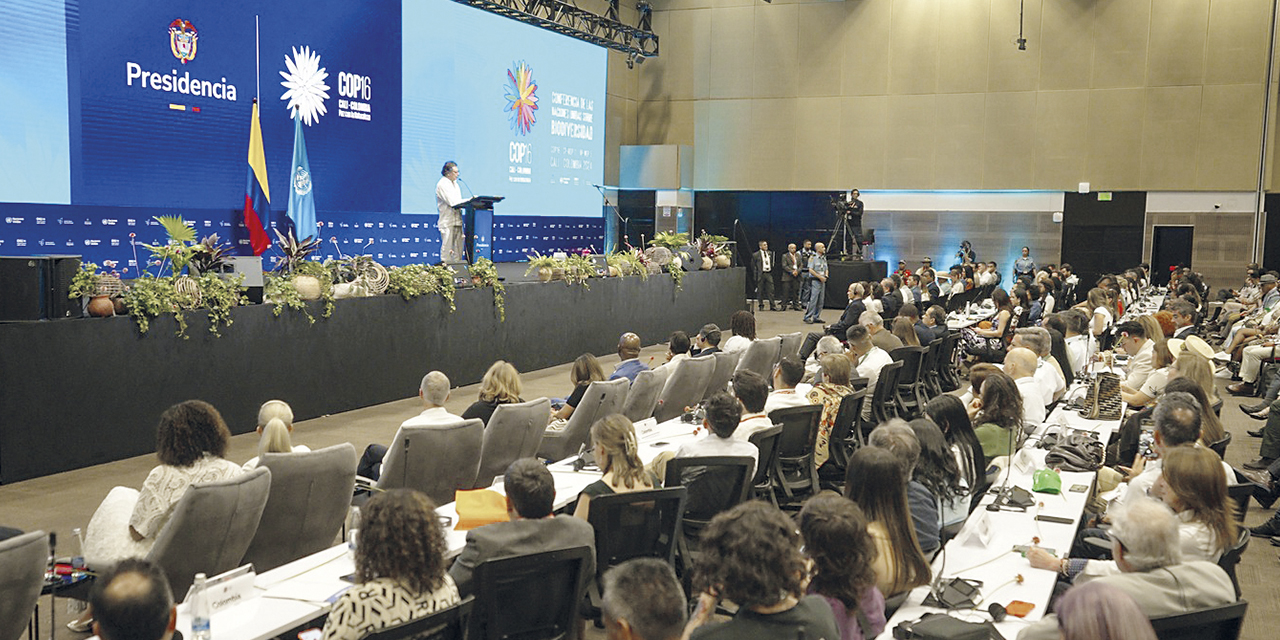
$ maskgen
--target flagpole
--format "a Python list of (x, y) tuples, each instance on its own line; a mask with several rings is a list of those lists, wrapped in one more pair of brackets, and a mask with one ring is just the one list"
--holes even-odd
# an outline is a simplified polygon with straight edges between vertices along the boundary
[(255, 15), (255, 70), (256, 92), (256, 99), (260, 100), (260, 41), (259, 20), (259, 16)]

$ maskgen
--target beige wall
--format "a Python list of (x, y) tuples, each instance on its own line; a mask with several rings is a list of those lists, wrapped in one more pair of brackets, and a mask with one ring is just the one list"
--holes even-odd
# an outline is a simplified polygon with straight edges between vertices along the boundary
[(661, 40), (661, 56), (631, 70), (611, 53), (607, 179), (616, 176), (617, 144), (694, 144), (698, 189), (827, 189), (855, 184), (865, 189), (1074, 189), (1082, 180), (1106, 190), (1247, 190), (1255, 187), (1271, 0), (1026, 0), (1027, 51), (1016, 50), (1017, 0), (848, 0), (842, 1), (656, 0), (653, 25)]

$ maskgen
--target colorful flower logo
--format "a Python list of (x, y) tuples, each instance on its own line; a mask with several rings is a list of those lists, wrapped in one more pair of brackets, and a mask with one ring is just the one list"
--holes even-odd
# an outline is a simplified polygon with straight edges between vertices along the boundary
[(536, 122), (536, 113), (538, 99), (536, 95), (537, 85), (533, 79), (531, 67), (522, 60), (507, 71), (508, 80), (505, 86), (505, 96), (507, 104), (504, 110), (510, 112), (511, 128), (522, 135), (527, 135)]

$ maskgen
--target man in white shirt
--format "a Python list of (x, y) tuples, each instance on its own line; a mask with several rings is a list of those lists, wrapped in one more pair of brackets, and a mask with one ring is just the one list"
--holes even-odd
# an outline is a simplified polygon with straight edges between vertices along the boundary
[(1047, 330), (1041, 327), (1025, 327), (1016, 330), (1011, 346), (1025, 348), (1033, 352), (1037, 357), (1035, 377), (1042, 385), (1052, 391), (1052, 401), (1058, 400), (1065, 394), (1066, 388), (1065, 378), (1056, 361), (1050, 356), (1052, 339)]
[[(1146, 460), (1140, 473), (1130, 481), (1127, 490), (1112, 504), (1121, 504), (1136, 496), (1146, 496), (1162, 473), (1162, 459), (1167, 451), (1180, 446), (1195, 446), (1201, 430), (1201, 409), (1194, 397), (1186, 392), (1169, 392), (1161, 396), (1151, 416), (1155, 425), (1152, 448), (1155, 459)], [(1222, 462), (1228, 485), (1236, 484), (1234, 471), (1228, 463)]]
[(733, 392), (743, 409), (738, 428), (734, 431), (733, 438), (748, 442), (752, 434), (772, 427), (773, 423), (767, 416), (765, 406), (769, 395), (768, 384), (764, 377), (754, 371), (746, 370), (739, 370), (733, 376), (731, 381)]
[(807, 397), (808, 392), (812, 389), (811, 385), (801, 383), (805, 372), (804, 364), (795, 356), (785, 356), (774, 369), (774, 390), (767, 398), (764, 409), (766, 415), (778, 409), (812, 404)]
[(666, 362), (654, 368), (655, 371), (660, 370), (668, 372), (668, 375), (676, 370), (676, 366), (680, 361), (689, 358), (688, 353), (691, 347), (691, 341), (685, 332), (681, 331), (674, 331), (669, 338), (669, 349)]
[[(431, 371), (421, 380), (419, 393), (424, 409), (420, 414), (403, 422), (400, 427), (432, 427), (452, 424), (464, 420), (459, 416), (449, 413), (444, 406), (450, 395), (450, 382), (446, 375), (438, 371)], [(364, 452), (358, 466), (357, 475), (374, 480), (379, 479), (382, 461), (387, 451), (387, 446), (375, 443), (369, 445)]]
[(1078, 375), (1085, 370), (1091, 357), (1089, 350), (1090, 345), (1088, 332), (1089, 318), (1085, 313), (1077, 309), (1069, 309), (1061, 314), (1066, 326), (1066, 332), (1064, 338), (1069, 362), (1074, 374)]
[(872, 404), (871, 399), (874, 395), (877, 387), (879, 375), (882, 368), (893, 361), (888, 353), (874, 344), (865, 325), (855, 325), (848, 330), (847, 336), (851, 353), (856, 355), (856, 359), (853, 363), (858, 377), (867, 378), (868, 382), (866, 393), (867, 400), (863, 403), (862, 419), (870, 420)]
[(461, 175), (456, 162), (447, 161), (441, 170), (442, 177), (437, 183), (436, 194), (438, 213), (438, 226), (441, 236), (441, 245), (440, 256), (444, 263), (466, 261), (463, 245), (463, 224), (461, 216), (456, 208), (463, 200), (457, 181)]
[(708, 431), (697, 440), (681, 445), (674, 457), (747, 456), (753, 458), (752, 475), (759, 458), (759, 451), (756, 445), (733, 437), (742, 415), (742, 406), (737, 399), (726, 392), (718, 392), (707, 400), (702, 428)]
[(1127, 321), (1116, 326), (1116, 332), (1119, 336), (1117, 346), (1130, 356), (1125, 368), (1129, 374), (1122, 384), (1129, 389), (1130, 394), (1140, 390), (1147, 378), (1153, 371), (1154, 342), (1148, 339), (1142, 325), (1135, 321)]
[(1019, 347), (1010, 349), (1006, 355), (1004, 363), (1004, 372), (1015, 380), (1023, 400), (1023, 419), (1025, 424), (1040, 424), (1046, 420), (1046, 406), (1052, 402), (1052, 392), (1035, 378), (1037, 358), (1029, 349)]

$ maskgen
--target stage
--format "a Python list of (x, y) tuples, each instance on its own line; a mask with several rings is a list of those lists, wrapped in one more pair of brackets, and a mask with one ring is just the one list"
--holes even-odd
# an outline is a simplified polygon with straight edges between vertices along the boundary
[(499, 265), (506, 282), (506, 322), (500, 322), (490, 289), (458, 289), (454, 313), (438, 295), (408, 301), (389, 295), (337, 301), (333, 317), (323, 320), (319, 303), (313, 303), (314, 326), (301, 314), (285, 310), (276, 318), (271, 305), (250, 305), (232, 310), (233, 324), (213, 337), (203, 312), (188, 313), (188, 340), (176, 336), (172, 316), (155, 320), (143, 336), (130, 316), (0, 324), (0, 409), (0, 482), (7, 483), (154, 452), (156, 422), (162, 410), (181, 400), (199, 398), (219, 408), (234, 434), (253, 431), (260, 402), (276, 397), (292, 404), (296, 421), (410, 397), (427, 370), (444, 370), (455, 387), (477, 382), (494, 359), (507, 359), (524, 372), (567, 362), (584, 352), (612, 354), (622, 332), (635, 331), (646, 345), (664, 341), (671, 330), (695, 331), (709, 321), (727, 328), (731, 312), (744, 308), (745, 269), (686, 272), (680, 292), (668, 276), (591, 279), (588, 287), (524, 281), (522, 264)]
[(879, 281), (888, 275), (888, 264), (883, 261), (844, 260), (844, 261), (828, 260), (829, 274), (824, 301), (824, 308), (845, 309), (848, 304), (847, 291), (850, 284), (854, 282)]

